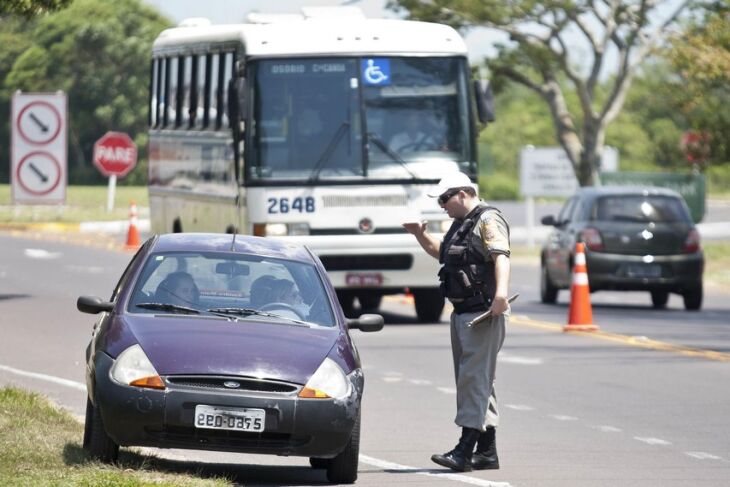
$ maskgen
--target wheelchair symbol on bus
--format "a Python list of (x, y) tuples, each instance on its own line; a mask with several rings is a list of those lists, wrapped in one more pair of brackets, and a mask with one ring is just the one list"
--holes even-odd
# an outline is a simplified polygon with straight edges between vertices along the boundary
[(363, 77), (366, 85), (386, 85), (390, 84), (390, 61), (387, 59), (371, 59), (363, 60), (361, 65)]

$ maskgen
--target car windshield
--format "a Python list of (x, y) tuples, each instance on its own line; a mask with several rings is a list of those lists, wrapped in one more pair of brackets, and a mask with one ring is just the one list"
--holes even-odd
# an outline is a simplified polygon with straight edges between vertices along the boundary
[(691, 219), (685, 206), (680, 199), (674, 197), (659, 195), (613, 195), (599, 198), (595, 203), (591, 211), (591, 220), (598, 221), (633, 222), (644, 223), (648, 222), (663, 223), (691, 223)]
[(282, 259), (263, 258), (258, 256), (213, 252), (175, 252), (171, 253), (156, 253), (149, 256), (136, 285), (127, 311), (136, 313), (177, 314), (191, 315), (208, 314), (229, 316), (240, 321), (251, 319), (268, 322), (305, 323), (334, 327), (334, 316), (324, 286), (314, 265)]
[(325, 181), (438, 179), (445, 171), (458, 168), (467, 172), (473, 169), (469, 118), (466, 59), (458, 57), (386, 57), (370, 59), (353, 57), (263, 60), (252, 62), (253, 98), (249, 153), (249, 178), (252, 182), (261, 181)]

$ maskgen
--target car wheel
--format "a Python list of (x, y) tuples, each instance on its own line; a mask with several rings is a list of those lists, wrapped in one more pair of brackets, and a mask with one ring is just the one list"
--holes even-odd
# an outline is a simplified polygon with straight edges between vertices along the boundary
[(703, 288), (701, 283), (699, 286), (690, 289), (684, 292), (683, 296), (685, 308), (686, 310), (695, 311), (700, 309), (702, 304), (703, 296)]
[(657, 309), (662, 309), (666, 307), (668, 300), (669, 296), (669, 292), (665, 291), (651, 291), (651, 298), (653, 307)]
[(329, 459), (310, 457), (309, 462), (312, 468), (315, 469), (324, 469), (328, 468), (330, 461)]
[(382, 295), (378, 294), (370, 293), (365, 294), (359, 294), (358, 299), (362, 310), (377, 310), (379, 307), (382, 299)]
[(83, 446), (91, 457), (105, 463), (112, 463), (116, 461), (118, 457), (119, 446), (108, 436), (104, 428), (103, 423), (99, 409), (93, 405), (91, 401), (87, 398), (86, 415), (85, 422)]
[(541, 280), (540, 293), (542, 302), (548, 304), (556, 304), (559, 289), (555, 287), (550, 278), (548, 274), (547, 267), (543, 264), (541, 267)]
[(357, 477), (360, 435), (360, 414), (358, 413), (348, 444), (342, 452), (332, 459), (328, 461), (327, 470), (327, 478), (329, 482), (339, 484), (349, 484), (354, 483)]
[(415, 308), (419, 321), (427, 323), (438, 322), (442, 313), (444, 305), (444, 298), (441, 294), (439, 289), (422, 289), (413, 291)]

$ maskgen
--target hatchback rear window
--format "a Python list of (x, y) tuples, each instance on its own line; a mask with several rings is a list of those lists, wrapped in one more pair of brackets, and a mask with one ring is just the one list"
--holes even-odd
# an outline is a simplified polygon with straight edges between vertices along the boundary
[(591, 211), (590, 219), (594, 221), (652, 222), (663, 223), (679, 222), (686, 223), (691, 223), (691, 219), (685, 207), (680, 199), (669, 196), (617, 195), (605, 196), (597, 199)]

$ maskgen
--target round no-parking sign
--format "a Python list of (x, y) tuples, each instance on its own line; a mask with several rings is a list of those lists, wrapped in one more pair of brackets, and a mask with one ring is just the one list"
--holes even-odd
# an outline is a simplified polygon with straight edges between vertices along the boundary
[(11, 175), (13, 202), (17, 204), (59, 204), (65, 203), (67, 174), (67, 102), (65, 93), (25, 93), (17, 92), (12, 99), (12, 119), (11, 156), (12, 168)]

